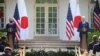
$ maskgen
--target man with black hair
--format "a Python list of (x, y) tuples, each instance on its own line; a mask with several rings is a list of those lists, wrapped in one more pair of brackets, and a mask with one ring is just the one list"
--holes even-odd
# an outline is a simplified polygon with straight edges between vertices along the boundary
[(92, 40), (93, 41), (89, 43), (88, 47), (88, 51), (93, 50), (93, 46), (98, 42), (98, 36), (97, 35), (93, 35)]
[(98, 43), (94, 45), (93, 50), (93, 54), (96, 54), (96, 52), (100, 52), (100, 37), (99, 35), (98, 42)]
[(0, 42), (0, 52), (3, 52), (5, 47), (6, 47), (7, 43), (5, 42), (5, 38), (3, 37), (1, 37)]
[(4, 54), (1, 56), (13, 56), (12, 53), (12, 48), (9, 47), (5, 47), (4, 50)]

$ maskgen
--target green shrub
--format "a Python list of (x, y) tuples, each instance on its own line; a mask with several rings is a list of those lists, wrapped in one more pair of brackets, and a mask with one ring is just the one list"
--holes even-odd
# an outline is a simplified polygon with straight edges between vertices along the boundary
[(92, 36), (95, 35), (100, 36), (100, 30), (94, 30), (88, 33), (88, 43), (92, 41)]
[(5, 40), (6, 42), (7, 39), (7, 35), (6, 37), (7, 33), (6, 34), (5, 29), (0, 29), (0, 38), (6, 39)]
[(75, 56), (75, 52), (73, 51), (57, 51), (59, 52), (50, 51), (46, 52), (42, 50), (43, 51), (39, 50), (41, 51), (28, 52), (26, 52), (26, 56)]

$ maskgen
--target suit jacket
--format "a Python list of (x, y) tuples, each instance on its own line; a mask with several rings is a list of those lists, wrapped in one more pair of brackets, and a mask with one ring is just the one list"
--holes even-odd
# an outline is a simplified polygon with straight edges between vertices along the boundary
[(93, 46), (98, 42), (94, 41), (90, 43), (89, 43), (88, 47), (88, 51), (93, 50)]
[(93, 54), (96, 54), (96, 52), (100, 52), (100, 43), (98, 43), (94, 45), (93, 50)]
[[(13, 37), (15, 37), (15, 32), (17, 31), (16, 26), (16, 24), (12, 23), (8, 23), (6, 26), (7, 37), (10, 33), (11, 35), (12, 33)], [(13, 31), (11, 32), (9, 32), (9, 30), (11, 27)]]
[(83, 32), (83, 29), (81, 28), (86, 28), (87, 29), (86, 33), (89, 29), (89, 23), (88, 22), (82, 23), (84, 22), (80, 22), (78, 28), (78, 32)]
[[(82, 34), (85, 33), (86, 35), (86, 43), (87, 41), (88, 34), (87, 33), (89, 29), (89, 23), (88, 22), (82, 23), (84, 22), (80, 22), (78, 28), (78, 30), (80, 38), (80, 45), (82, 45)], [(84, 28), (88, 29), (85, 31), (83, 31), (83, 27)]]
[(17, 31), (16, 28), (16, 24), (12, 23), (8, 23), (6, 26), (6, 32), (9, 33), (9, 28), (12, 28), (13, 32), (12, 30), (13, 33)]

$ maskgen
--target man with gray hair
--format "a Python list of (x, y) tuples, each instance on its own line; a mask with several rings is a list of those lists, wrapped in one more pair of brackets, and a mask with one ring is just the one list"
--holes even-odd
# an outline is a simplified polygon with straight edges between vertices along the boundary
[(13, 18), (9, 18), (9, 23), (7, 23), (6, 28), (7, 35), (8, 43), (12, 49), (13, 48), (15, 47), (15, 32), (17, 31), (16, 27), (17, 27), (15, 23), (14, 22)]
[(77, 30), (79, 33), (80, 41), (80, 45), (81, 49), (87, 49), (87, 41), (89, 28), (89, 24), (86, 20), (86, 17), (84, 16), (82, 16), (81, 20), (83, 20), (79, 23), (78, 28), (78, 30)]

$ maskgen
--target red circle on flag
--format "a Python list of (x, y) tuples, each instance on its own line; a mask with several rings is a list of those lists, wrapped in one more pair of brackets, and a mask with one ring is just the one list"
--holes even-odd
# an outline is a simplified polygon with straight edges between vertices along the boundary
[(26, 29), (28, 26), (28, 17), (27, 16), (23, 16), (21, 19), (21, 28)]
[(81, 16), (75, 16), (74, 21), (74, 27), (78, 28), (78, 26), (81, 21)]

